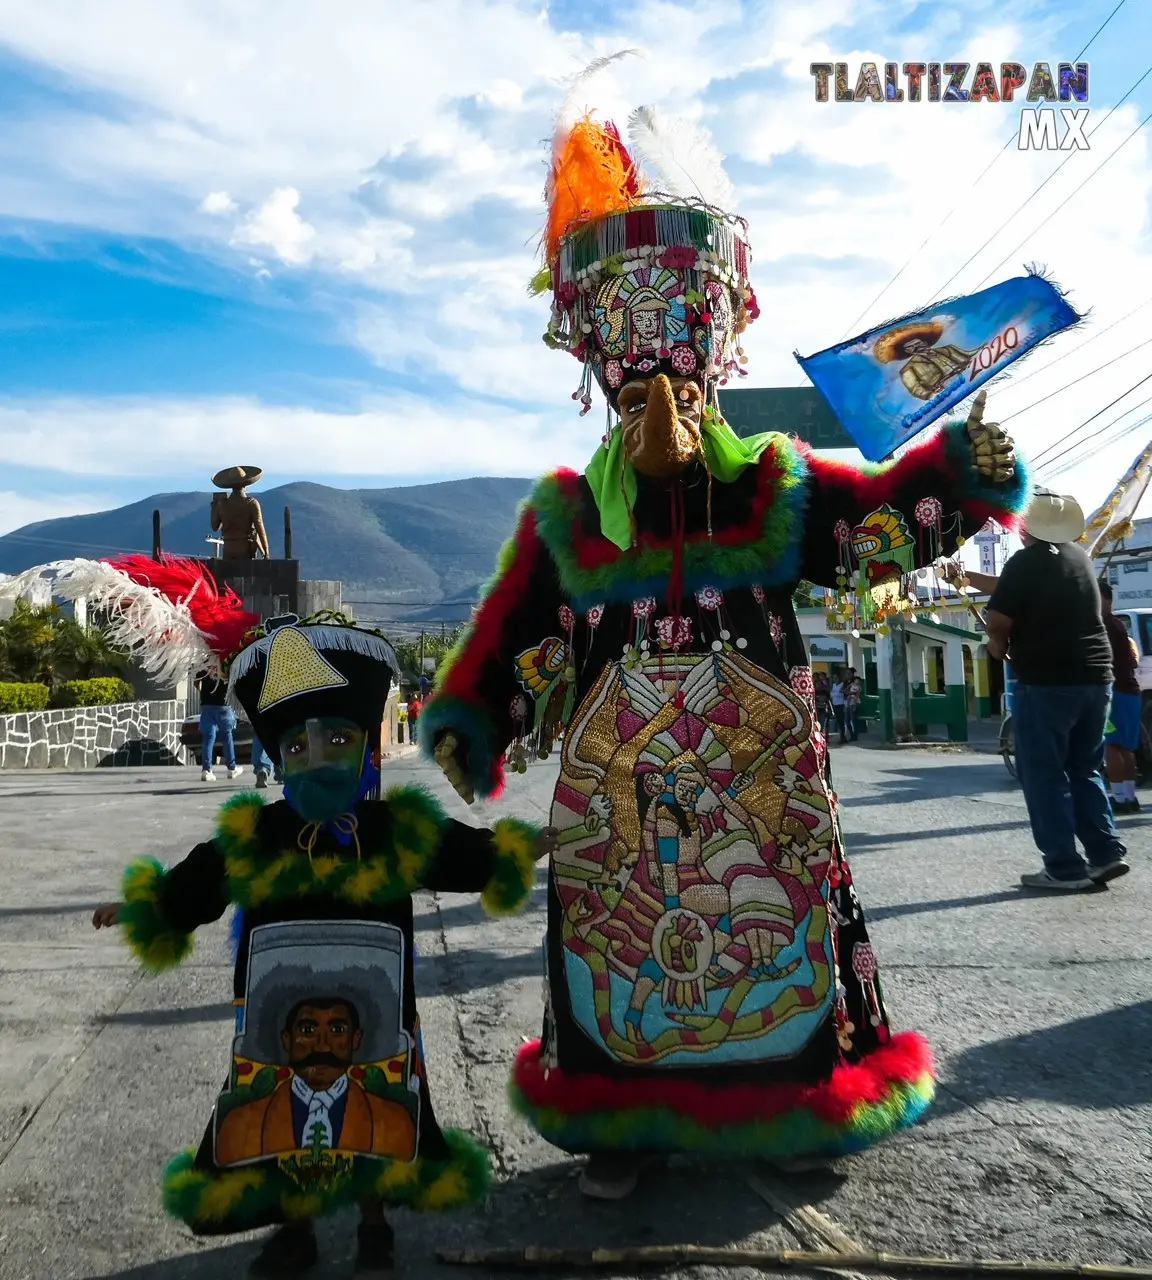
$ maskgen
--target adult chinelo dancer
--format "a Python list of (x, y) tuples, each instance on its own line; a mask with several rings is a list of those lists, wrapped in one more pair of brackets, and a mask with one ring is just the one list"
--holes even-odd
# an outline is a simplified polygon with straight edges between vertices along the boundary
[[(919, 1034), (891, 1031), (874, 953), (845, 853), (814, 705), (813, 679), (791, 600), (800, 579), (842, 588), (854, 573), (867, 590), (907, 575), (993, 518), (1010, 524), (1026, 500), (1027, 482), (1007, 437), (993, 424), (953, 422), (893, 464), (865, 470), (824, 460), (781, 433), (739, 439), (720, 416), (715, 389), (745, 363), (739, 336), (759, 312), (751, 285), (748, 228), (732, 212), (718, 157), (690, 126), (667, 126), (645, 108), (631, 118), (630, 151), (616, 129), (591, 117), (561, 121), (553, 148), (544, 267), (535, 288), (553, 296), (546, 342), (575, 356), (584, 374), (574, 398), (590, 409), (594, 381), (608, 400), (608, 429), (583, 475), (562, 469), (542, 478), (525, 504), (494, 578), (421, 717), (421, 743), (468, 802), (500, 791), (504, 756), (519, 762), (527, 739), (550, 741), (565, 727), (551, 822), (560, 835), (548, 872), (547, 999), (542, 1037), (519, 1052), (510, 1086), (515, 1107), (550, 1144), (590, 1156), (581, 1189), (603, 1199), (628, 1195), (646, 1158), (673, 1152), (778, 1160), (856, 1151), (915, 1121), (934, 1093), (931, 1053)], [(656, 186), (646, 185), (633, 154), (656, 168)], [(914, 513), (940, 536), (917, 542)]]

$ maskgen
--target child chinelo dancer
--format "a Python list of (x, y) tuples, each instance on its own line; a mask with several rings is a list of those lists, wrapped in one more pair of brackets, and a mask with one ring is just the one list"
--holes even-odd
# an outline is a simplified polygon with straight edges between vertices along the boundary
[(319, 1259), (313, 1219), (356, 1203), (361, 1211), (355, 1275), (363, 1280), (390, 1272), (394, 1236), (384, 1214), (388, 1205), (443, 1211), (476, 1201), (487, 1188), (487, 1156), (467, 1135), (438, 1127), (429, 1093), (412, 975), (413, 893), (419, 889), (479, 892), (489, 914), (513, 913), (527, 903), (537, 859), (550, 849), (550, 834), (509, 818), (483, 830), (452, 821), (429, 793), (414, 785), (392, 789), (379, 802), (364, 799), (379, 782), (375, 743), (398, 660), (386, 638), (333, 615), (279, 619), (258, 627), (231, 593), (222, 598), (196, 563), (135, 557), (115, 563), (73, 562), (56, 567), (58, 591), (82, 593), (111, 612), (114, 633), (154, 670), (171, 672), (174, 655), (190, 670), (216, 663), (263, 745), (283, 766), (285, 799), (268, 805), (257, 792), (238, 793), (221, 810), (214, 835), (169, 870), (153, 859), (136, 860), (125, 871), (121, 901), (95, 911), (95, 928), (117, 925), (145, 968), (158, 973), (188, 958), (196, 927), (219, 919), (231, 903), (242, 911), (234, 976), (236, 1019), (227, 1077), (200, 1145), (175, 1157), (164, 1175), (164, 1206), (198, 1234), (215, 1235), (279, 1225), (247, 1273), (255, 1277), (300, 1276)]

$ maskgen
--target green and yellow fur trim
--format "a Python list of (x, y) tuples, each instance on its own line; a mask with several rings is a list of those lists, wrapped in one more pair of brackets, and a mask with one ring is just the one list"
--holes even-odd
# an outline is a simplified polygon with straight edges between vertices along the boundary
[(481, 895), (481, 905), (489, 916), (515, 915), (525, 907), (535, 882), (536, 860), (536, 843), (539, 833), (538, 827), (514, 818), (502, 818), (493, 825), (493, 845), (496, 857), (493, 873)]
[(390, 813), (388, 836), (382, 848), (363, 849), (361, 858), (340, 857), (327, 852), (308, 856), (297, 845), (270, 853), (259, 836), (259, 797), (241, 795), (228, 802), (220, 814), (216, 840), (224, 855), (227, 897), (235, 905), (248, 908), (300, 897), (328, 897), (358, 906), (385, 905), (410, 895), (420, 887), (422, 871), (436, 858), (447, 816), (435, 798), (418, 786), (391, 789), (384, 798)]
[(197, 1168), (195, 1147), (184, 1150), (167, 1166), (163, 1181), (163, 1200), (166, 1212), (201, 1234), (225, 1234), (263, 1225), (322, 1216), (369, 1199), (382, 1199), (386, 1204), (421, 1211), (448, 1211), (482, 1200), (490, 1183), (487, 1152), (461, 1131), (444, 1130), (444, 1137), (451, 1153), (447, 1159), (435, 1160), (424, 1157), (405, 1163), (358, 1155), (351, 1158), (351, 1171), (333, 1185), (305, 1190), (273, 1160), (231, 1169)]
[(168, 922), (161, 905), (163, 883), (166, 874), (162, 864), (152, 857), (132, 860), (124, 872), (121, 895), (123, 903), (117, 918), (127, 945), (146, 970), (156, 973), (177, 967), (191, 952), (194, 944), (192, 935), (175, 930)]

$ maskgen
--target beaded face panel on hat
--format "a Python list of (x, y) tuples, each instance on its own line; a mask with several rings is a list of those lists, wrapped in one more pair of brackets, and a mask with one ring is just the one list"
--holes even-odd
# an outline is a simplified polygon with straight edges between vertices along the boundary
[(633, 208), (586, 224), (563, 238), (551, 266), (554, 303), (546, 341), (575, 355), (585, 365), (585, 376), (575, 395), (586, 411), (592, 404), (591, 380), (596, 379), (612, 407), (618, 409), (621, 389), (631, 382), (663, 374), (669, 379), (693, 381), (702, 392), (743, 370), (739, 334), (758, 313), (747, 275), (750, 256), (743, 221), (706, 208), (677, 204)]

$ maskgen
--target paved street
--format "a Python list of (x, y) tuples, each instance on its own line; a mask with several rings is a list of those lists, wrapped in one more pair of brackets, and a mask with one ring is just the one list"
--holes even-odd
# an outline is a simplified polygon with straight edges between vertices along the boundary
[[(509, 1112), (504, 1091), (508, 1065), (522, 1037), (539, 1034), (543, 890), (525, 917), (489, 923), (473, 897), (425, 896), (418, 902), (418, 989), (434, 1099), (440, 1119), (488, 1138), (499, 1179), (486, 1207), (452, 1217), (397, 1216), (399, 1257), (406, 1276), (452, 1276), (432, 1261), (435, 1248), (555, 1243), (578, 1246), (680, 1242), (810, 1248), (836, 1232), (883, 1251), (1131, 1262), (1152, 1258), (1152, 939), (1152, 817), (1124, 819), (1135, 871), (1112, 888), (1085, 896), (1032, 897), (1015, 888), (1020, 872), (1035, 868), (1021, 796), (997, 759), (956, 751), (887, 751), (848, 747), (833, 756), (854, 873), (871, 923), (893, 1020), (926, 1033), (938, 1054), (941, 1088), (936, 1106), (918, 1129), (827, 1174), (751, 1184), (747, 1167), (680, 1164), (652, 1176), (626, 1206), (588, 1206), (576, 1194), (576, 1162), (540, 1142)], [(158, 1174), (172, 1152), (199, 1139), (226, 1066), (231, 1025), (226, 922), (202, 931), (192, 960), (164, 978), (142, 977), (113, 931), (97, 935), (88, 922), (94, 904), (115, 897), (122, 863), (146, 852), (172, 863), (209, 833), (215, 807), (237, 784), (201, 785), (191, 769), (0, 776), (0, 1280), (207, 1280), (243, 1274), (255, 1240), (197, 1241), (159, 1210)], [(536, 765), (488, 812), (544, 815), (555, 766)], [(323, 1227), (321, 1279), (349, 1274), (351, 1218)], [(389, 783), (419, 778), (436, 788), (456, 816), (480, 822), (428, 769), (408, 757), (387, 765)], [(691, 1272), (751, 1278), (751, 1270)]]

